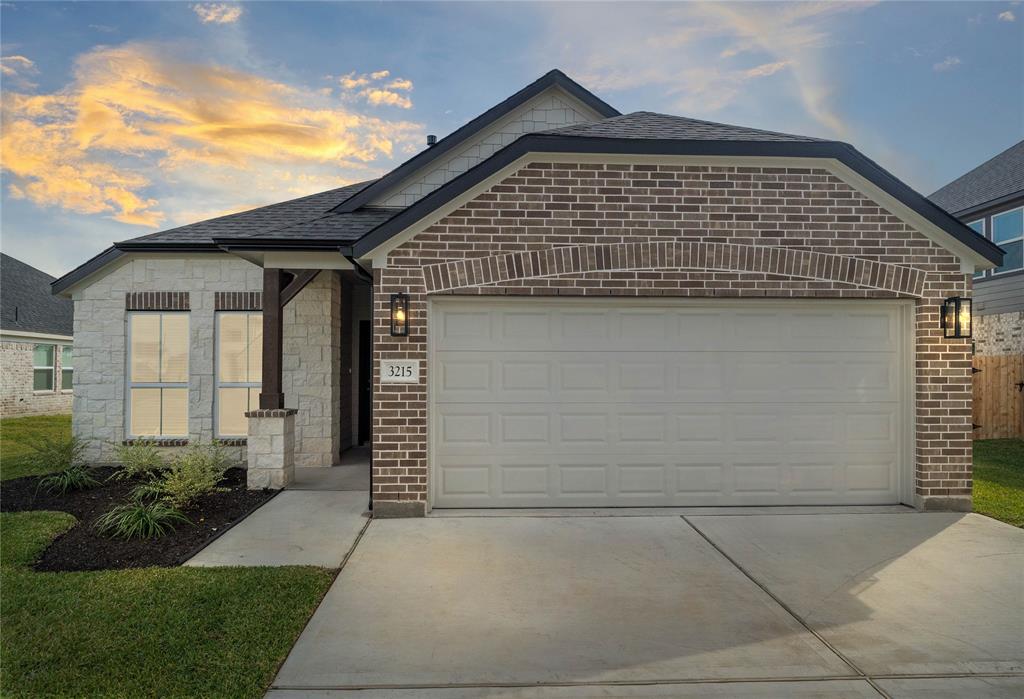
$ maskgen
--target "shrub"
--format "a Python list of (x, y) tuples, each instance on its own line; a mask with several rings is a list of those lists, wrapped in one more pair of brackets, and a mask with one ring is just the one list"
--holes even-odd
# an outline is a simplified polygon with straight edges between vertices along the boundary
[(27, 440), (23, 443), (33, 452), (29, 458), (37, 465), (39, 471), (50, 472), (64, 471), (76, 467), (84, 467), (86, 463), (84, 453), (86, 446), (86, 442), (80, 438), (72, 435), (56, 437), (41, 435)]
[(127, 539), (135, 537), (144, 538), (152, 538), (161, 536), (174, 528), (174, 523), (190, 522), (182, 513), (162, 501), (150, 502), (135, 502), (117, 506), (97, 519), (95, 528), (102, 533)]
[(98, 485), (99, 481), (92, 477), (88, 471), (88, 467), (81, 464), (76, 464), (56, 473), (41, 478), (37, 486), (52, 493), (65, 494), (70, 491), (83, 490)]
[(223, 447), (218, 442), (206, 445), (194, 445), (173, 458), (167, 469), (155, 483), (162, 494), (163, 500), (174, 508), (185, 509), (193, 504), (198, 497), (218, 490), (217, 486), (230, 466), (231, 461)]
[(142, 440), (127, 444), (118, 444), (114, 446), (114, 452), (122, 467), (111, 475), (111, 479), (123, 480), (145, 475), (151, 475), (160, 470), (164, 469), (167, 465), (154, 442)]

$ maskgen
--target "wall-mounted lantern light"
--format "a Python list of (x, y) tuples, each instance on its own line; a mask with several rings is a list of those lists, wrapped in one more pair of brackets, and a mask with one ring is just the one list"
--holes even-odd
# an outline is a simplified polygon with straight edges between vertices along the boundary
[(945, 338), (972, 338), (972, 299), (963, 297), (949, 297), (942, 303), (941, 324)]
[(408, 322), (409, 296), (401, 292), (396, 294), (392, 294), (390, 298), (390, 332), (391, 336), (408, 336), (409, 331)]

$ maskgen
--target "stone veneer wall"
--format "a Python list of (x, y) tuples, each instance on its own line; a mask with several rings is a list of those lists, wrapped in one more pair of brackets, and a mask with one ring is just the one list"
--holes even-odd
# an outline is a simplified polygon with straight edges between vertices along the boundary
[(40, 343), (44, 344), (55, 344), (56, 366), (54, 384), (55, 390), (43, 392), (33, 392), (33, 356), (35, 343), (11, 342), (0, 342), (0, 412), (0, 416), (7, 417), (47, 414), (70, 413), (72, 406), (72, 392), (60, 390), (61, 376), (61, 343)]
[[(970, 292), (970, 279), (961, 272), (957, 258), (824, 169), (687, 165), (533, 162), (519, 170), (392, 251), (385, 268), (375, 270), (375, 372), (381, 359), (419, 358), (424, 375), (419, 385), (374, 384), (374, 514), (421, 515), (428, 498), (427, 419), (427, 302), (429, 294), (859, 298), (916, 298), (916, 402), (915, 489), (918, 506), (969, 509), (971, 492), (971, 364), (969, 340), (944, 340), (938, 323), (941, 299)], [(410, 294), (410, 334), (407, 338), (391, 338), (388, 332), (388, 297), (399, 290)]]
[(1024, 355), (1024, 311), (1018, 312), (975, 316), (973, 333), (975, 342), (975, 354), (983, 356), (1012, 355), (1010, 354)]
[[(204, 442), (213, 440), (215, 323), (214, 296), (217, 291), (261, 291), (262, 269), (233, 256), (214, 254), (188, 256), (157, 256), (131, 259), (74, 292), (75, 371), (74, 376), (73, 433), (90, 441), (88, 457), (97, 462), (111, 459), (111, 446), (125, 439), (126, 322), (125, 293), (141, 291), (189, 291), (191, 348), (190, 352), (189, 439)], [(332, 465), (338, 450), (338, 375), (340, 371), (340, 283), (337, 272), (323, 272), (284, 309), (284, 381), (287, 407), (298, 408), (295, 431), (296, 465)], [(238, 459), (244, 459), (244, 451), (237, 451)]]

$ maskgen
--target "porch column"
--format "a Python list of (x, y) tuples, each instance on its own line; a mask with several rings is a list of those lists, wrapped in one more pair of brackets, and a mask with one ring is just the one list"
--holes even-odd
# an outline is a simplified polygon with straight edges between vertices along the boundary
[(284, 408), (283, 379), (283, 309), (317, 274), (320, 270), (304, 270), (294, 273), (278, 268), (266, 267), (263, 276), (263, 294), (262, 387), (259, 399), (259, 409), (247, 412), (248, 424), (247, 449), (247, 486), (251, 489), (273, 488), (280, 489), (290, 485), (294, 480), (295, 438), (295, 417), (298, 410)]

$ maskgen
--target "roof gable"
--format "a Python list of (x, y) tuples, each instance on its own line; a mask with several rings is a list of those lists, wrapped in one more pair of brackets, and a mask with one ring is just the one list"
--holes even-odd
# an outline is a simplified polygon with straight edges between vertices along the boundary
[[(531, 130), (549, 127), (554, 124), (572, 124), (583, 120), (618, 116), (619, 112), (571, 79), (560, 70), (554, 69), (461, 127), (336, 207), (335, 212), (349, 212), (370, 204), (398, 206), (408, 206), (420, 198), (470, 169), (527, 131), (524, 124), (532, 124)], [(423, 181), (419, 187), (401, 193), (395, 198), (395, 190), (407, 185), (419, 173), (437, 173), (432, 181)], [(502, 132), (491, 127), (516, 118), (517, 111), (524, 113), (521, 126)], [(546, 113), (543, 121), (530, 115), (531, 110)], [(482, 141), (474, 153), (474, 136)], [(443, 162), (452, 162), (450, 167), (436, 167)], [(575, 114), (555, 115), (568, 110)], [(498, 138), (487, 140), (497, 132)], [(529, 104), (538, 98), (538, 104)], [(545, 98), (556, 100), (550, 103)]]
[(1024, 141), (1021, 141), (995, 156), (936, 191), (928, 198), (933, 202), (947, 211), (957, 215), (965, 215), (975, 210), (1017, 197), (1024, 197)]

